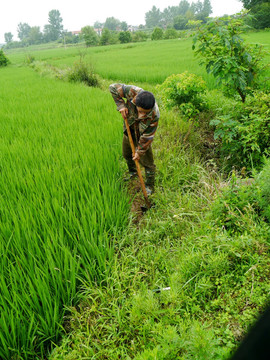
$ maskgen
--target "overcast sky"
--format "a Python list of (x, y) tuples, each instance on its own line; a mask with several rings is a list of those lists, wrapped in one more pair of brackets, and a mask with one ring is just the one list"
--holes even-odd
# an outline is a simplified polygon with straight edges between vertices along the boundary
[[(154, 5), (162, 11), (169, 6), (174, 6), (179, 4), (180, 0), (137, 0), (133, 1), (117, 0), (75, 0), (71, 1), (67, 0), (48, 0), (44, 1), (30, 0), (4, 0), (1, 5), (0, 12), (0, 43), (4, 43), (4, 33), (10, 32), (14, 35), (13, 40), (17, 40), (17, 26), (20, 22), (27, 23), (31, 26), (39, 26), (42, 32), (45, 24), (48, 24), (48, 15), (49, 11), (55, 9), (59, 10), (63, 21), (64, 29), (71, 31), (79, 30), (84, 26), (89, 25), (93, 25), (95, 21), (105, 22), (106, 18), (112, 16), (122, 21), (126, 21), (130, 25), (134, 25), (145, 24), (145, 13), (150, 10)], [(213, 11), (212, 16), (220, 16), (224, 14), (233, 14), (242, 10), (242, 3), (238, 0), (211, 0)]]

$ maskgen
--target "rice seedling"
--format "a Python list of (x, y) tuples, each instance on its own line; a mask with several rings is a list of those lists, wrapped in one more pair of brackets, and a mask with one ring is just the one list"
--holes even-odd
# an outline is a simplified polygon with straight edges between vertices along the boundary
[[(0, 359), (34, 359), (38, 355), (44, 358), (53, 341), (57, 341), (63, 332), (62, 324), (66, 306), (75, 304), (78, 299), (77, 291), (82, 283), (93, 284), (106, 280), (109, 275), (115, 240), (128, 222), (128, 200), (120, 186), (119, 151), (120, 153), (121, 122), (116, 113), (109, 95), (95, 89), (58, 82), (47, 78), (41, 78), (30, 69), (10, 67), (1, 71), (0, 86), (0, 163), (1, 168), (0, 189), (0, 290)], [(120, 126), (116, 125), (117, 118)]]

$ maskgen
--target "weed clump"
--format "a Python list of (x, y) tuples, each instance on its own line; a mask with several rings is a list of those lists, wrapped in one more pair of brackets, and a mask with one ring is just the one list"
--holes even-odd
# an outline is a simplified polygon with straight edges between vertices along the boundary
[(94, 71), (92, 65), (81, 61), (74, 63), (74, 67), (70, 69), (67, 76), (68, 77), (68, 81), (73, 82), (80, 82), (85, 83), (87, 86), (96, 87), (100, 84), (99, 83), (98, 79)]
[(270, 181), (269, 183), (270, 175), (270, 160), (268, 159), (263, 169), (259, 175), (257, 177), (257, 181), (259, 189), (258, 198), (259, 205), (262, 210), (263, 215), (264, 215), (269, 222), (270, 222)]

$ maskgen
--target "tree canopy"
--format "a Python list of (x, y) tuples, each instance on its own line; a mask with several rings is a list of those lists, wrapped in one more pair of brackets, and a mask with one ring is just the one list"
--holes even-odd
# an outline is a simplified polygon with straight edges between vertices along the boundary
[(44, 28), (44, 34), (47, 41), (54, 41), (60, 38), (63, 28), (62, 22), (63, 20), (60, 14), (59, 10), (52, 10), (49, 12), (49, 16), (48, 20), (49, 24), (45, 25)]
[(246, 9), (250, 9), (259, 4), (266, 3), (270, 3), (270, 0), (240, 0), (243, 4), (243, 5)]

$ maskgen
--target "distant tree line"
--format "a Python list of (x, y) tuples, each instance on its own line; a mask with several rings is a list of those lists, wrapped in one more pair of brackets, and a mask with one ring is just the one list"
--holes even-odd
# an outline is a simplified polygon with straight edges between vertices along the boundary
[(28, 23), (19, 23), (17, 29), (18, 37), (21, 41), (13, 41), (13, 34), (9, 32), (4, 34), (5, 40), (7, 47), (21, 47), (29, 45), (44, 43), (58, 40), (65, 35), (65, 31), (63, 29), (63, 23), (62, 25), (63, 20), (60, 14), (59, 10), (51, 10), (48, 15), (48, 23), (44, 27), (43, 32), (41, 31), (39, 26), (35, 26), (31, 27)]
[(189, 3), (187, 0), (181, 0), (178, 6), (170, 6), (164, 9), (163, 12), (155, 6), (151, 7), (153, 8), (145, 14), (145, 19), (146, 27), (149, 28), (159, 27), (164, 28), (174, 28), (178, 30), (186, 29), (187, 24), (189, 20), (200, 20), (205, 23), (212, 12), (212, 8), (210, 0), (206, 0)]
[[(145, 25), (134, 26), (131, 32), (126, 22), (109, 16), (104, 23), (96, 21), (93, 27), (87, 25), (81, 29), (80, 35), (69, 32), (63, 28), (63, 20), (59, 10), (51, 10), (48, 15), (48, 23), (41, 32), (39, 25), (31, 27), (28, 23), (19, 23), (17, 29), (19, 41), (13, 41), (13, 34), (10, 32), (4, 34), (6, 44), (6, 48), (21, 47), (55, 41), (63, 42), (64, 44), (77, 43), (85, 40), (86, 46), (90, 46), (114, 44), (118, 42), (123, 43), (144, 41), (148, 38), (154, 40), (175, 38), (180, 37), (179, 31), (188, 29), (190, 20), (198, 20), (205, 24), (212, 12), (212, 8), (210, 0), (200, 0), (190, 3), (186, 0), (181, 0), (178, 6), (169, 6), (162, 11), (155, 6), (145, 14)], [(240, 0), (245, 8), (250, 10), (251, 19), (248, 24), (258, 29), (270, 28), (270, 0)]]
[(243, 4), (244, 8), (250, 10), (250, 15), (251, 13), (252, 17), (250, 21), (250, 25), (257, 29), (259, 29), (270, 28), (270, 0), (240, 0)]

